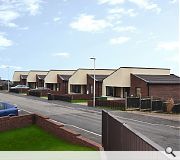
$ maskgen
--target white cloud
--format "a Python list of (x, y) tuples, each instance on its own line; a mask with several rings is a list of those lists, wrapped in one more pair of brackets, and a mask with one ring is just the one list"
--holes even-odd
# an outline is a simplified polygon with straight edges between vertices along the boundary
[(110, 26), (111, 24), (107, 21), (104, 19), (94, 19), (96, 18), (92, 15), (89, 15), (81, 14), (77, 19), (70, 24), (70, 27), (74, 29), (77, 29), (78, 31), (91, 32), (95, 32), (100, 31)]
[(137, 11), (136, 13), (134, 9), (127, 9), (129, 10), (119, 7), (114, 7), (116, 8), (112, 8), (108, 10), (108, 14), (107, 19), (113, 23), (114, 24), (119, 24), (116, 22), (121, 22), (122, 17), (125, 16), (134, 17), (138, 15)]
[(118, 37), (110, 39), (110, 44), (114, 45), (121, 44), (128, 42), (130, 39), (130, 37)]
[(157, 46), (157, 49), (160, 49), (169, 51), (173, 51), (179, 49), (179, 42), (177, 41), (174, 41), (170, 42), (159, 42)]
[(128, 26), (124, 27), (118, 26), (119, 27), (114, 27), (113, 30), (119, 32), (135, 32), (137, 30), (136, 27), (132, 26)]
[(0, 65), (1, 70), (2, 69), (4, 69), (8, 68), (8, 65)]
[[(126, 2), (134, 3), (136, 5), (140, 8), (142, 8), (146, 10), (152, 10), (157, 12), (157, 13), (161, 12), (161, 9), (158, 5), (158, 4), (152, 2), (152, 0), (98, 0), (98, 4), (102, 4), (115, 5), (122, 4)], [(171, 0), (174, 1), (176, 0)]]
[(71, 55), (69, 53), (65, 52), (62, 52), (58, 53), (54, 53), (53, 56), (58, 57), (56, 56), (65, 57), (67, 58)]
[(175, 3), (179, 1), (177, 0), (170, 0), (170, 3), (174, 4)]
[(21, 27), (18, 29), (23, 30), (29, 30), (29, 27), (27, 26), (25, 27)]
[(14, 21), (18, 19), (18, 18), (23, 16), (27, 14), (33, 15), (34, 16), (38, 14), (40, 12), (42, 0), (0, 0), (0, 24), (1, 26), (12, 27), (19, 27)]
[(0, 47), (8, 47), (13, 45), (13, 42), (5, 37), (4, 34), (0, 33)]
[(18, 12), (9, 10), (4, 10), (6, 11), (0, 11), (0, 24), (5, 26), (12, 27), (16, 27), (18, 26), (14, 23), (12, 22), (20, 16)]
[(53, 20), (54, 22), (58, 22), (62, 19), (59, 17), (54, 17)]
[(130, 9), (126, 10), (123, 8), (117, 7), (115, 8), (111, 8), (108, 12), (108, 13), (113, 14), (117, 14), (121, 15), (119, 14), (123, 15), (127, 15), (133, 17), (137, 15), (137, 12), (134, 11), (134, 9)]
[(99, 5), (100, 4), (104, 4), (115, 5), (124, 3), (125, 0), (98, 0)]
[(23, 68), (18, 66), (5, 65), (0, 65), (1, 70), (2, 69), (6, 69), (9, 68), (17, 70)]
[(159, 13), (161, 12), (161, 8), (157, 5), (159, 4), (154, 3), (150, 0), (128, 0), (133, 3), (139, 7), (144, 9), (147, 10), (152, 10), (157, 12), (158, 13)]
[(35, 15), (39, 13), (40, 7), (41, 2), (42, 4), (42, 0), (24, 0), (24, 4), (27, 10), (30, 14), (31, 15), (35, 16)]

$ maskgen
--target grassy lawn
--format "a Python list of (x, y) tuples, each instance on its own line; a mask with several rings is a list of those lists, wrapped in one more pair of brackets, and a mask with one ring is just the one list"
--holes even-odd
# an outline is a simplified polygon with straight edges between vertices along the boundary
[(27, 93), (18, 93), (21, 95), (27, 95)]
[(119, 110), (124, 111), (126, 110), (122, 107), (114, 107), (108, 106), (110, 107), (106, 106), (95, 106), (95, 108), (107, 110)]
[(46, 96), (44, 96), (39, 98), (48, 99), (48, 97)]
[(0, 132), (0, 151), (92, 151), (93, 149), (86, 147), (78, 145), (72, 144), (64, 140), (58, 138), (53, 135), (48, 133), (40, 128), (34, 125), (28, 127), (17, 129), (15, 129), (10, 131)]
[(88, 100), (71, 100), (71, 103), (83, 103), (88, 102)]

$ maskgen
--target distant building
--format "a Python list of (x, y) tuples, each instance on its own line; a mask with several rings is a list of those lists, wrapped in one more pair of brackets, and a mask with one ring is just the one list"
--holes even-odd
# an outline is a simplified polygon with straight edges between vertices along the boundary
[(15, 71), (13, 75), (12, 81), (14, 86), (16, 85), (23, 84), (21, 85), (26, 85), (27, 81), (27, 76), (29, 72), (30, 71)]
[(68, 81), (68, 77), (69, 77), (76, 71), (74, 70), (50, 70), (44, 80), (45, 86), (45, 87), (55, 91), (59, 91), (63, 94), (66, 94), (67, 92)]
[[(8, 80), (4, 80), (0, 79), (0, 90), (7, 90), (8, 88)], [(9, 86), (12, 86), (12, 82), (10, 80), (9, 82)]]
[[(87, 77), (88, 73), (90, 75), (94, 74), (94, 70), (92, 69), (81, 69), (81, 68), (75, 71), (73, 75), (69, 78), (68, 91), (69, 94), (76, 93), (85, 94), (89, 93), (88, 94), (93, 90), (93, 85), (89, 83), (90, 87), (88, 86), (87, 88), (88, 83), (87, 82)], [(95, 72), (96, 75), (108, 75), (114, 72), (114, 69), (96, 69)]]
[(33, 70), (29, 71), (27, 78), (27, 85), (32, 89), (34, 89), (40, 87), (44, 87), (44, 79), (45, 77), (48, 73), (48, 71), (40, 71), (36, 70)]

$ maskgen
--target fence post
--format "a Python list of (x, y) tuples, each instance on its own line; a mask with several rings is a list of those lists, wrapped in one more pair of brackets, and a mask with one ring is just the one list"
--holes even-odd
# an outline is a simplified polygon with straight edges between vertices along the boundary
[(141, 110), (141, 92), (139, 95), (139, 104), (140, 102), (139, 106), (140, 112)]
[(127, 110), (127, 92), (125, 92), (125, 110)]
[(151, 96), (151, 112), (152, 110), (152, 106), (153, 96)]

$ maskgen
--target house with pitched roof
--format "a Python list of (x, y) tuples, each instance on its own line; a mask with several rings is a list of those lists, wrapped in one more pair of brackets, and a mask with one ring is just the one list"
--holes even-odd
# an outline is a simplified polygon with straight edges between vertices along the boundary
[(23, 85), (27, 85), (27, 78), (28, 74), (21, 74), (20, 77), (20, 84)]
[[(93, 88), (92, 84), (88, 84), (92, 86), (86, 86), (88, 85), (87, 80), (88, 82), (87, 77), (87, 75), (92, 75), (94, 74), (94, 70), (92, 69), (83, 69), (81, 68), (75, 71), (73, 75), (69, 78), (68, 90), (68, 94), (76, 93), (83, 94), (87, 94), (92, 93)], [(105, 76), (110, 74), (114, 72), (114, 69), (96, 69), (95, 71), (95, 75), (100, 76)]]
[[(41, 85), (41, 87), (45, 87), (40, 84), (42, 80), (42, 78), (46, 76), (48, 72), (49, 71), (42, 71), (36, 70), (32, 70), (30, 71), (29, 72), (27, 78), (27, 85), (32, 89), (34, 89), (40, 87), (39, 85)], [(39, 79), (37, 77), (41, 78), (40, 82)]]
[(136, 74), (131, 74), (131, 84), (130, 93), (133, 95), (137, 96), (141, 94), (142, 97), (149, 97), (151, 96), (156, 97), (167, 100), (169, 98), (180, 100), (180, 77), (177, 76), (173, 74), (167, 75), (154, 75)]
[(68, 85), (69, 79), (72, 75), (73, 74), (68, 75), (58, 74), (57, 77), (57, 81), (59, 88), (60, 93), (63, 94), (68, 94)]
[(125, 97), (125, 94), (130, 95), (131, 81), (131, 74), (135, 74), (152, 75), (170, 75), (170, 69), (162, 68), (151, 68), (133, 67), (121, 67), (115, 71), (103, 80), (102, 89), (102, 96), (120, 97), (121, 98)]
[[(96, 97), (98, 97), (102, 96), (102, 84), (104, 79), (110, 75), (95, 75), (95, 93)], [(94, 82), (94, 75), (90, 74), (88, 74), (87, 77), (87, 91), (90, 93), (88, 94), (93, 94)]]
[(45, 87), (55, 91), (59, 91), (63, 93), (64, 94), (68, 93), (67, 92), (68, 80), (71, 75), (76, 71), (74, 70), (50, 70), (44, 80), (45, 86)]
[(26, 85), (27, 81), (27, 76), (29, 72), (30, 71), (15, 71), (13, 75), (12, 81), (13, 83), (13, 85), (20, 85), (18, 84)]

